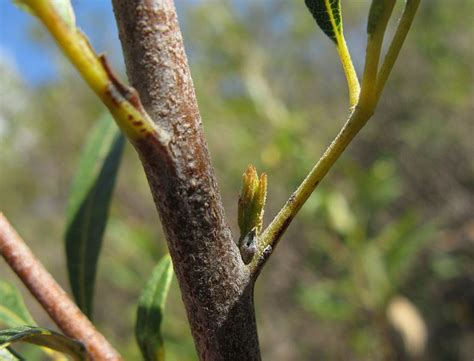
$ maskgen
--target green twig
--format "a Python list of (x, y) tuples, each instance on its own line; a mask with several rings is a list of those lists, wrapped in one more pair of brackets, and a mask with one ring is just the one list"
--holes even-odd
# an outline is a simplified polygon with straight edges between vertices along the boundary
[[(150, 136), (157, 139), (162, 144), (169, 142), (169, 136), (165, 130), (157, 127), (142, 107), (138, 94), (133, 88), (125, 86), (115, 75), (110, 68), (104, 55), (97, 55), (83, 33), (71, 21), (67, 22), (58, 10), (56, 2), (52, 0), (23, 0), (19, 2), (27, 7), (43, 24), (55, 40), (60, 48), (75, 67), (86, 82), (108, 108), (119, 126), (132, 143)], [(71, 7), (70, 12), (74, 14)]]
[(373, 114), (387, 79), (398, 55), (415, 16), (420, 0), (408, 0), (403, 14), (380, 71), (377, 73), (382, 44), (388, 21), (393, 11), (395, 0), (388, 0), (383, 3), (382, 11), (377, 16), (375, 24), (369, 24), (369, 36), (366, 54), (366, 60), (362, 85), (360, 101), (339, 133), (320, 159), (298, 188), (292, 195), (271, 223), (265, 230), (259, 238), (256, 255), (249, 266), (253, 275), (257, 277), (275, 247), (293, 219), (306, 201), (346, 148), (370, 118)]
[(402, 47), (415, 16), (421, 0), (408, 0), (398, 26), (377, 77), (376, 86), (376, 103), (380, 97), (386, 82)]
[(320, 182), (328, 172), (345, 149), (360, 130), (366, 123), (373, 113), (371, 110), (367, 110), (357, 107), (334, 140), (327, 149), (323, 155), (298, 188), (292, 195), (271, 223), (265, 230), (259, 238), (257, 252), (250, 265), (251, 271), (256, 277), (271, 254), (283, 234), (293, 219), (306, 201)]
[[(368, 39), (366, 51), (365, 64), (362, 82), (359, 104), (366, 108), (374, 108), (376, 101), (376, 80), (381, 50), (385, 32), (387, 25), (395, 4), (395, 0), (388, 0), (384, 1), (378, 1), (379, 4), (383, 2), (382, 6), (381, 13), (376, 15), (375, 24), (371, 24), (371, 14), (369, 14), (368, 35)], [(376, 2), (374, 1), (371, 8), (371, 13)]]

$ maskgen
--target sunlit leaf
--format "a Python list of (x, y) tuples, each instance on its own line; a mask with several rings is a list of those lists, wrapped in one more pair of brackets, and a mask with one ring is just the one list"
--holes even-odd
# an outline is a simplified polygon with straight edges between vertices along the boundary
[(305, 0), (306, 5), (316, 21), (318, 25), (321, 29), (330, 39), (336, 43), (338, 43), (338, 39), (342, 32), (342, 24), (341, 11), (340, 0)]
[(21, 358), (16, 355), (15, 355), (14, 351), (12, 351), (7, 348), (0, 348), (0, 360), (5, 361), (23, 361), (24, 359), (25, 358)]
[[(25, 305), (22, 297), (19, 291), (12, 285), (7, 282), (0, 280), (0, 326), (13, 327), (27, 324), (32, 325), (36, 325), (36, 323), (28, 311)], [(42, 351), (46, 353), (55, 360), (67, 360), (63, 355), (45, 347), (42, 347)], [(3, 360), (2, 355), (0, 355), (0, 360)]]
[(328, 194), (326, 201), (326, 205), (328, 212), (329, 219), (333, 228), (340, 234), (345, 236), (349, 236), (354, 230), (357, 225), (357, 220), (349, 205), (349, 204), (343, 194), (339, 192), (332, 192)]
[(25, 342), (49, 348), (70, 355), (75, 360), (87, 360), (88, 358), (85, 348), (81, 343), (56, 332), (42, 328), (30, 326), (19, 326), (17, 327), (1, 330), (0, 331), (0, 349), (3, 349), (16, 342)]
[(91, 317), (92, 311), (93, 292), (98, 260), (101, 248), (102, 240), (108, 217), (108, 211), (114, 186), (124, 147), (124, 138), (109, 115), (104, 115), (90, 135), (85, 146), (73, 184), (70, 195), (67, 216), (67, 228), (65, 237), (66, 243), (67, 263), (71, 288), (76, 301), (85, 314)]
[(164, 360), (164, 346), (161, 331), (161, 325), (166, 298), (168, 293), (173, 273), (171, 259), (168, 254), (160, 260), (146, 284), (139, 299), (135, 332), (136, 338), (144, 359), (147, 361), (160, 361)]
[(414, 303), (404, 296), (398, 295), (393, 297), (388, 304), (386, 312), (387, 318), (394, 329), (397, 330), (403, 341), (405, 348), (411, 359), (419, 359), (424, 353), (428, 337), (427, 325), (420, 311)]
[[(70, 0), (49, 0), (49, 2), (53, 7), (59, 15), (62, 21), (68, 25), (69, 27), (74, 28), (75, 26), (75, 17), (73, 9)], [(28, 4), (28, 1), (22, 0), (13, 0), (13, 3), (26, 12), (34, 14), (34, 11), (32, 11)]]
[(35, 324), (35, 322), (27, 309), (19, 292), (14, 286), (7, 282), (0, 280), (0, 324), (7, 327), (12, 327), (27, 324)]

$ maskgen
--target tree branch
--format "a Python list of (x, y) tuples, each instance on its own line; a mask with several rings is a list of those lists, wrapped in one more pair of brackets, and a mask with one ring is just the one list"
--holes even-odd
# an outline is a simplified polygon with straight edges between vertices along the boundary
[(151, 138), (136, 142), (135, 146), (141, 158), (162, 223), (198, 353), (201, 360), (260, 360), (253, 303), (253, 282), (248, 269), (244, 264), (225, 220), (223, 208), (206, 143), (174, 5), (172, 0), (112, 0), (130, 83), (137, 89), (144, 107), (156, 125), (170, 134), (170, 142), (164, 146)]
[(34, 255), (1, 212), (0, 213), (0, 253), (9, 265), (65, 335), (80, 341), (84, 344), (92, 360), (100, 360), (115, 361), (122, 360), (121, 356), (116, 351), (80, 310)]
[(384, 88), (386, 82), (393, 67), (412, 24), (421, 0), (410, 0), (407, 1), (402, 15), (393, 38), (384, 59), (383, 63), (377, 76), (376, 91), (377, 92), (376, 96), (378, 101)]
[(365, 110), (357, 106), (339, 133), (295, 192), (291, 196), (267, 228), (265, 229), (260, 237), (257, 252), (250, 266), (253, 277), (256, 278), (273, 252), (282, 236), (296, 215), (312, 193), (346, 148), (367, 122), (372, 115), (373, 110)]

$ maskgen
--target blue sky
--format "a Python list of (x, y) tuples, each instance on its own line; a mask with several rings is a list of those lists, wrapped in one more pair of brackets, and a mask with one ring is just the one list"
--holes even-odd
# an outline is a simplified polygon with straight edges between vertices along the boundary
[[(55, 78), (57, 62), (51, 59), (59, 52), (44, 30), (38, 25), (38, 21), (28, 14), (13, 5), (11, 0), (0, 0), (0, 47), (1, 57), (5, 56), (14, 62), (17, 68), (29, 85), (38, 85)], [(77, 24), (88, 36), (92, 44), (98, 52), (105, 52), (112, 55), (116, 59), (119, 52), (119, 44), (116, 27), (111, 4), (111, 0), (72, 0), (75, 9)], [(33, 38), (41, 38), (39, 42)]]

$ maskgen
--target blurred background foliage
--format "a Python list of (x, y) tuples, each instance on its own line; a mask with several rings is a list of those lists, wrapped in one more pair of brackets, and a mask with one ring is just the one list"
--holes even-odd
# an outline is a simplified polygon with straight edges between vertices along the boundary
[[(474, 353), (474, 174), (473, 83), (474, 4), (471, 0), (424, 1), (374, 116), (303, 208), (256, 285), (256, 305), (263, 356), (265, 360), (472, 360)], [(265, 219), (268, 223), (325, 149), (344, 122), (348, 111), (344, 77), (333, 44), (320, 32), (301, 1), (177, 1), (179, 14), (208, 142), (233, 233), (238, 238), (236, 208), (242, 173), (250, 162), (269, 175), (269, 193)], [(35, 85), (28, 84), (13, 62), (0, 55), (0, 207), (51, 272), (66, 287), (63, 238), (67, 195), (87, 132), (105, 110), (35, 21), (28, 21), (24, 30), (49, 57), (59, 75)], [(99, 268), (95, 308), (96, 322), (128, 360), (138, 359), (139, 353), (132, 336), (138, 295), (159, 256), (166, 252), (166, 246), (143, 172), (132, 148), (128, 145), (119, 175)], [(168, 360), (196, 360), (195, 352), (176, 281), (173, 282), (163, 327)], [(369, 1), (343, 1), (344, 28), (357, 70), (361, 73), (365, 46), (365, 27)], [(121, 55), (116, 46), (116, 26), (97, 19), (113, 19), (96, 9), (77, 19), (87, 25), (97, 51), (106, 50), (120, 69)], [(36, 321), (42, 326), (55, 327), (22, 288)], [(0, 263), (1, 278), (17, 281), (4, 263)]]

